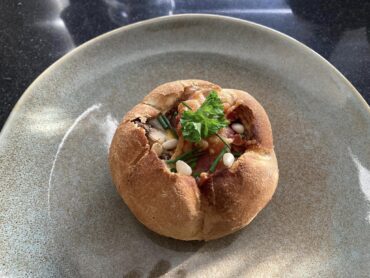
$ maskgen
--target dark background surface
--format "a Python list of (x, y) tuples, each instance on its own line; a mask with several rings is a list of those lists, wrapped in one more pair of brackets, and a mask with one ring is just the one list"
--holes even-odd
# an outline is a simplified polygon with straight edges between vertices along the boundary
[(235, 17), (262, 24), (280, 31), (300, 41), (313, 49), (329, 61), (343, 73), (364, 97), (370, 104), (370, 0), (363, 1), (353, 0), (255, 0), (251, 1), (231, 0), (130, 0), (0, 0), (0, 129), (2, 127), (18, 99), (35, 78), (60, 57), (86, 41), (110, 30), (135, 22), (159, 16), (186, 13), (208, 13)]

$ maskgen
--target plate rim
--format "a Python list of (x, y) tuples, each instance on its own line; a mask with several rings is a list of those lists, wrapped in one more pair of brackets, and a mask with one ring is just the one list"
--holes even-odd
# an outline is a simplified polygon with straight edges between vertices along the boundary
[(32, 95), (34, 86), (44, 78), (47, 74), (60, 66), (69, 58), (77, 54), (90, 46), (119, 33), (124, 32), (147, 25), (180, 19), (192, 19), (196, 18), (203, 19), (217, 19), (226, 22), (231, 22), (254, 28), (260, 31), (268, 33), (281, 39), (286, 40), (308, 53), (315, 56), (323, 64), (331, 69), (350, 89), (351, 94), (359, 101), (358, 104), (368, 112), (370, 117), (370, 106), (363, 97), (347, 78), (333, 65), (321, 55), (303, 43), (292, 37), (279, 31), (261, 24), (246, 20), (233, 17), (213, 14), (197, 13), (186, 13), (184, 14), (168, 15), (149, 19), (123, 26), (117, 28), (102, 34), (87, 41), (75, 48), (65, 54), (50, 65), (34, 80), (31, 83), (23, 93), (14, 106), (0, 131), (0, 143), (10, 127), (10, 126), (16, 113), (21, 107), (28, 97)]

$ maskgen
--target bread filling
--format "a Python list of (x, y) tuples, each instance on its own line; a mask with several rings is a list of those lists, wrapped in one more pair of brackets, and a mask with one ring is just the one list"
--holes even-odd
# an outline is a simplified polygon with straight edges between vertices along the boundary
[(178, 101), (171, 109), (164, 113), (160, 113), (157, 117), (149, 119), (144, 123), (139, 119), (133, 120), (136, 124), (144, 129), (152, 151), (156, 153), (159, 158), (164, 161), (171, 172), (193, 176), (200, 186), (213, 174), (227, 168), (232, 168), (234, 164), (245, 151), (257, 144), (253, 132), (253, 113), (245, 104), (236, 102), (230, 93), (212, 91), (206, 92), (193, 92), (188, 99)]

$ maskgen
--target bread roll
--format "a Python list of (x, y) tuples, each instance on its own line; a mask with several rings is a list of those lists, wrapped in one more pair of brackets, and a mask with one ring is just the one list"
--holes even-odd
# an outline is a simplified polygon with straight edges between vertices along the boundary
[[(109, 161), (112, 178), (121, 197), (138, 220), (148, 228), (161, 235), (182, 240), (210, 240), (219, 238), (237, 231), (250, 223), (272, 198), (278, 183), (278, 167), (273, 145), (271, 126), (267, 114), (261, 105), (249, 94), (240, 90), (224, 89), (215, 84), (200, 80), (182, 80), (164, 84), (156, 88), (126, 114), (116, 131), (109, 150)], [(197, 177), (177, 172), (168, 164), (168, 159), (174, 159), (195, 145), (184, 140), (181, 133), (181, 125), (178, 120), (184, 107), (180, 102), (184, 101), (196, 110), (212, 90), (217, 93), (223, 104), (226, 117), (231, 122), (238, 122), (238, 132), (245, 131), (241, 136), (228, 127), (218, 132), (235, 148), (243, 151), (230, 166), (224, 166), (221, 158), (215, 172), (204, 171)], [(157, 119), (160, 114), (175, 117), (177, 111), (176, 121), (173, 127), (178, 135), (176, 148), (168, 151), (161, 147), (161, 141), (155, 141), (155, 131), (168, 136), (171, 132), (153, 127), (149, 122)], [(217, 153), (217, 138), (210, 137), (203, 140), (197, 146), (205, 149), (205, 154), (197, 162), (196, 168), (205, 161), (213, 161)]]

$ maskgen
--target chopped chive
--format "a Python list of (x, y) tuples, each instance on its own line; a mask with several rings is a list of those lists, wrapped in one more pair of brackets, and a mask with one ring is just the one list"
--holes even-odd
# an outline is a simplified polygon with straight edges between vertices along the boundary
[(179, 160), (183, 160), (185, 161), (192, 158), (196, 158), (204, 154), (206, 152), (202, 151), (199, 151), (198, 149), (194, 149), (187, 152), (186, 152), (179, 156), (174, 159), (170, 160), (168, 160), (164, 161), (168, 164), (170, 164), (174, 163)]
[(187, 163), (191, 163), (198, 160), (200, 158), (198, 157), (193, 157), (191, 158), (186, 160)]
[(178, 136), (176, 131), (175, 128), (174, 128), (166, 117), (164, 117), (165, 121), (172, 133), (176, 138), (177, 140), (178, 138)]
[(158, 117), (158, 121), (159, 121), (161, 125), (165, 130), (170, 129), (172, 133), (175, 137), (177, 140), (178, 138), (178, 136), (176, 131), (172, 126), (170, 122), (167, 117), (162, 114), (161, 113)]
[(158, 119), (159, 122), (164, 129), (168, 129), (168, 127), (166, 121), (164, 120), (164, 116), (161, 114), (159, 114)]
[(231, 150), (231, 148), (227, 142), (218, 134), (216, 133), (215, 135), (222, 141), (229, 150)]
[(201, 152), (197, 152), (192, 155), (192, 157), (188, 157), (185, 159), (197, 159), (201, 156), (207, 152), (204, 151), (199, 151)]
[(193, 170), (196, 166), (197, 162), (195, 161), (193, 161), (189, 163), (189, 165)]
[(168, 127), (171, 127), (171, 124), (166, 116), (162, 115), (164, 121)]
[(189, 105), (184, 102), (181, 102), (181, 104), (188, 108), (189, 110), (193, 110), (192, 109)]
[(196, 178), (196, 177), (200, 177), (201, 172), (200, 174), (200, 172), (196, 172), (191, 175)]
[(212, 174), (214, 172), (219, 162), (223, 156), (227, 151), (227, 147), (225, 146), (216, 158), (212, 164), (209, 170)]
[(192, 158), (188, 160), (185, 161), (193, 170), (196, 166), (198, 161), (198, 157), (193, 157), (195, 158)]
[(195, 151), (197, 150), (195, 149), (184, 153), (176, 158), (171, 160), (167, 160), (166, 163), (174, 163), (179, 160), (184, 159), (185, 159)]

